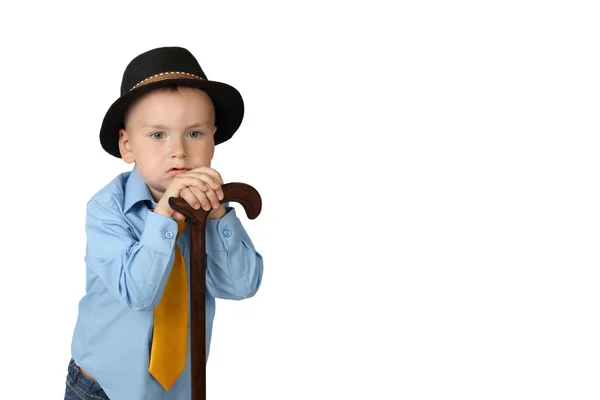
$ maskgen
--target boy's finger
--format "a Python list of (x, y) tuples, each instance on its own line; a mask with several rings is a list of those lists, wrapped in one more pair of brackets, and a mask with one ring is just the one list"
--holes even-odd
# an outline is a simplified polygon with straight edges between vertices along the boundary
[(180, 197), (184, 199), (190, 206), (196, 210), (199, 209), (202, 204), (198, 201), (197, 196), (193, 193), (191, 189), (195, 187), (192, 186), (191, 187), (187, 187), (181, 190), (180, 195)]
[(224, 182), (220, 174), (220, 173), (213, 169), (208, 167), (203, 167), (189, 171), (199, 174), (204, 174), (209, 176), (215, 179), (216, 182), (222, 185), (224, 184)]
[(181, 222), (185, 221), (186, 217), (182, 214), (178, 212), (175, 212), (173, 216), (176, 221)]
[(216, 185), (216, 189), (209, 186), (209, 185), (205, 185), (207, 186), (203, 188), (200, 188), (201, 191), (205, 193), (214, 192), (219, 201), (223, 200), (224, 196), (224, 193), (222, 188), (220, 185)]
[(217, 190), (220, 188), (220, 184), (218, 180), (212, 176), (211, 176), (204, 174), (201, 178), (206, 184), (206, 186), (212, 188), (213, 190)]
[(211, 203), (214, 199), (218, 202), (220, 202), (224, 197), (224, 193), (221, 186), (216, 184), (217, 188), (216, 189), (209, 187), (199, 189), (206, 194), (210, 198), (214, 192), (214, 198), (215, 199), (211, 198)]
[(196, 187), (191, 187), (189, 188), (194, 195), (197, 199), (202, 205), (203, 209), (208, 211), (210, 208), (210, 202), (207, 198), (203, 191), (200, 190)]
[(220, 200), (216, 191), (210, 190), (209, 190), (204, 193), (206, 196), (211, 205), (214, 209), (218, 208), (220, 204)]
[(203, 187), (208, 186), (208, 183), (203, 180), (201, 176), (197, 174), (189, 175), (179, 174), (175, 179), (177, 179), (179, 187), (181, 187), (184, 191), (184, 187), (188, 187), (193, 185), (200, 187), (204, 191)]
[[(190, 170), (187, 174), (195, 179), (200, 180), (205, 186), (209, 186), (216, 190), (218, 187), (218, 183), (216, 178), (212, 175), (208, 173), (198, 171), (194, 170)], [(201, 190), (206, 190), (206, 188), (203, 189), (200, 185), (197, 186), (199, 186)], [(191, 185), (186, 185), (189, 186)]]

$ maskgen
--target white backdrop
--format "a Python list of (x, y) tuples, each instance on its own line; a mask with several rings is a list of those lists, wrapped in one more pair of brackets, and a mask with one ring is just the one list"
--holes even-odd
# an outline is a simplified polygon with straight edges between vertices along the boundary
[(191, 49), (210, 78), (232, 84), (240, 90), (247, 104), (244, 122), (233, 140), (217, 147), (214, 166), (226, 180), (252, 184), (263, 197), (263, 213), (255, 220), (246, 220), (242, 206), (233, 204), (265, 262), (264, 281), (256, 297), (241, 302), (219, 301), (208, 368), (209, 399), (598, 399), (600, 366), (599, 273), (600, 208), (599, 173), (600, 14), (593, 1), (503, 1), (499, 2), (268, 1), (172, 2), (12, 2), (0, 11), (2, 99), (2, 201), (3, 218), (0, 352), (2, 359), (0, 398), (61, 399), (78, 301), (84, 293), (85, 205), (90, 196), (129, 165), (102, 152), (97, 135), (105, 112), (118, 95), (122, 71), (133, 56), (157, 46), (178, 45)]

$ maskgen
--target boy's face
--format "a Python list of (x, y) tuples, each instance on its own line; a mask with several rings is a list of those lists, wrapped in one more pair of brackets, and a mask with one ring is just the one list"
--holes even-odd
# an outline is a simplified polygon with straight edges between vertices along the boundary
[(125, 121), (125, 128), (120, 130), (119, 146), (122, 158), (127, 163), (135, 162), (138, 172), (149, 188), (154, 200), (158, 202), (175, 175), (168, 171), (174, 167), (192, 169), (204, 166), (210, 167), (214, 152), (214, 135), (216, 131), (213, 105), (209, 96), (201, 90), (183, 87), (175, 89), (169, 88), (155, 90), (147, 94), (131, 106)]

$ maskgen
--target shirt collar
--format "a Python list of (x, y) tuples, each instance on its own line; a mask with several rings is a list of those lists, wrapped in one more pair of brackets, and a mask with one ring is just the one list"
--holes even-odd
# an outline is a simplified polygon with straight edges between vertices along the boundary
[(147, 186), (138, 173), (135, 165), (130, 173), (125, 186), (124, 212), (126, 212), (137, 203), (144, 201), (150, 202), (152, 209), (156, 207), (156, 203), (153, 199)]

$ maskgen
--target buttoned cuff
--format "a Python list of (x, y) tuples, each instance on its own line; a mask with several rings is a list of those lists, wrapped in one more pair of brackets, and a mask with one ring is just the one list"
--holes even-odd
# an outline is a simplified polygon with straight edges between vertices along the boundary
[(173, 218), (169, 218), (153, 212), (154, 211), (149, 211), (147, 215), (145, 225), (140, 240), (143, 245), (165, 254), (170, 254), (174, 247), (177, 238), (178, 226), (177, 222)]
[(237, 216), (236, 211), (233, 207), (225, 206), (226, 214), (222, 217), (218, 219), (206, 219), (206, 251), (225, 251), (238, 245), (241, 240), (243, 229), (241, 222)]

